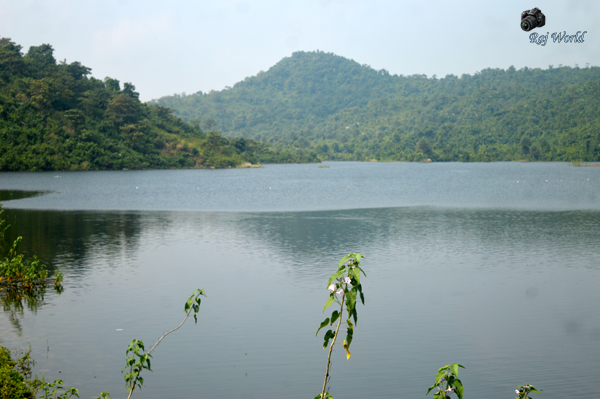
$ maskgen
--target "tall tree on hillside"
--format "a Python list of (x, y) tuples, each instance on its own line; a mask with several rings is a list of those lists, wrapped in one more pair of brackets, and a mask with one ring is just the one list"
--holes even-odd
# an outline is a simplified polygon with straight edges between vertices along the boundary
[(54, 50), (50, 44), (43, 44), (39, 46), (31, 46), (25, 57), (25, 61), (27, 64), (30, 71), (30, 74), (37, 78), (41, 78), (46, 76), (50, 76), (56, 69), (56, 61), (53, 55)]

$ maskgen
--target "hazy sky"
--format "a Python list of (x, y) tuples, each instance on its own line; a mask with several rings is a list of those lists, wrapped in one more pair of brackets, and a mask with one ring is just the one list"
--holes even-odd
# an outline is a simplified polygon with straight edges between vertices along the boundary
[[(534, 67), (600, 65), (600, 0), (507, 0), (481, 1), (423, 0), (419, 1), (387, 0), (266, 0), (262, 1), (222, 0), (215, 1), (151, 0), (0, 0), (0, 37), (8, 37), (22, 46), (25, 53), (31, 45), (52, 44), (56, 60), (78, 61), (92, 69), (92, 75), (101, 79), (107, 76), (135, 84), (144, 101), (175, 93), (220, 90), (270, 67), (295, 51), (328, 51), (394, 74), (459, 75), (487, 68)], [(541, 35), (566, 32), (570, 35), (586, 30), (583, 43), (554, 43), (550, 36), (545, 46), (530, 43), (529, 34), (520, 30), (520, 12), (538, 6), (546, 16), (546, 26), (533, 31)]]

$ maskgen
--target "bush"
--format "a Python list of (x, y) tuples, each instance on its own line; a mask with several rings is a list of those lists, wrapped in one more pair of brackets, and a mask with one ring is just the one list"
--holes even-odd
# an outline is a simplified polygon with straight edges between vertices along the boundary
[[(34, 395), (32, 391), (29, 387), (24, 376), (16, 369), (17, 363), (11, 359), (10, 351), (4, 347), (0, 347), (0, 399), (11, 399), (34, 398)], [(23, 357), (28, 359), (29, 352)]]

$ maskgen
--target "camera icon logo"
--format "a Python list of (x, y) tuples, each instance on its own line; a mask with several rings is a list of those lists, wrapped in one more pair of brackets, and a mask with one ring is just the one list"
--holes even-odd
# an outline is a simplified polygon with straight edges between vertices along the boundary
[(521, 13), (521, 29), (524, 31), (530, 31), (537, 27), (543, 27), (545, 24), (545, 16), (538, 7), (533, 9), (527, 10)]

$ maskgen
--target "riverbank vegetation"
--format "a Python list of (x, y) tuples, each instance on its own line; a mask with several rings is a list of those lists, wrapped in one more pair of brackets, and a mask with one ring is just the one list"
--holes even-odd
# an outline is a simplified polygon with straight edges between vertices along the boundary
[[(46, 266), (34, 255), (28, 258), (17, 250), (22, 240), (20, 236), (15, 239), (7, 250), (5, 240), (6, 231), (10, 228), (3, 217), (4, 211), (0, 202), (0, 291), (5, 291), (33, 292), (46, 286), (46, 280), (48, 273)], [(53, 284), (55, 289), (60, 290), (62, 287), (63, 274), (57, 269), (53, 278)]]
[(485, 69), (472, 75), (433, 77), (423, 75), (397, 76), (333, 54), (318, 52), (297, 52), (279, 62), (271, 68), (221, 91), (163, 97), (151, 103), (176, 109), (175, 114), (185, 120), (213, 120), (218, 130), (228, 137), (243, 137), (265, 141), (275, 147), (313, 152), (322, 160), (437, 161), (600, 161), (600, 67), (550, 67), (546, 69)]
[(317, 161), (316, 155), (307, 151), (276, 150), (263, 143), (246, 138), (228, 139), (219, 134), (210, 121), (201, 126), (198, 121), (186, 122), (174, 116), (172, 110), (166, 107), (149, 105), (141, 102), (133, 84), (110, 78), (100, 80), (90, 76), (92, 70), (78, 62), (55, 61), (52, 47), (48, 44), (30, 47), (26, 54), (21, 53), (22, 47), (6, 38), (0, 38), (0, 171), (75, 170), (166, 168), (213, 168), (234, 167), (243, 164), (313, 162)]
[[(28, 257), (18, 251), (23, 237), (18, 237), (11, 243), (6, 242), (6, 231), (10, 228), (3, 216), (4, 210), (1, 209), (2, 204), (0, 203), (0, 300), (3, 310), (9, 314), (9, 320), (20, 335), (21, 328), (18, 315), (22, 314), (25, 307), (35, 312), (42, 302), (48, 282), (48, 271), (46, 265), (35, 255)], [(56, 269), (52, 278), (53, 289), (60, 294), (63, 289), (62, 283), (63, 275), (60, 270)]]
[[(17, 358), (13, 360), (10, 351), (0, 343), (0, 399), (22, 399), (35, 398), (39, 392), (43, 392), (43, 399), (66, 399), (74, 396), (79, 397), (78, 389), (74, 388), (64, 389), (62, 380), (56, 380), (51, 383), (46, 382), (45, 375), (40, 379), (37, 375), (33, 376), (32, 369), (35, 363), (31, 355), (31, 347), (28, 351), (18, 350), (13, 351)], [(192, 313), (196, 324), (201, 301), (200, 296), (206, 296), (204, 290), (196, 289), (185, 303), (184, 308), (185, 317), (179, 325), (161, 336), (148, 352), (145, 352), (143, 341), (136, 339), (132, 340), (128, 346), (125, 354), (130, 356), (126, 358), (126, 365), (123, 369), (124, 376), (129, 399), (137, 388), (142, 388), (144, 380), (140, 374), (145, 369), (151, 371), (151, 364), (152, 352), (165, 337), (181, 328)], [(101, 392), (98, 399), (106, 399), (112, 396), (107, 392)]]

